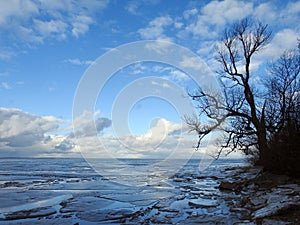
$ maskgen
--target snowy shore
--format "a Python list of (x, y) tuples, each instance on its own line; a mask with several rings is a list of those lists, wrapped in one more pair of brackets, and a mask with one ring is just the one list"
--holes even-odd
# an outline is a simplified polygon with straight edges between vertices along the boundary
[(28, 178), (21, 180), (16, 179), (0, 183), (0, 224), (69, 224), (73, 225), (84, 224), (90, 225), (97, 224), (236, 224), (300, 224), (300, 181), (284, 176), (280, 176), (262, 172), (260, 168), (242, 166), (218, 168), (218, 172), (210, 173), (204, 173), (190, 167), (181, 170), (166, 181), (144, 186), (128, 186), (111, 182), (105, 178), (97, 175), (89, 176), (65, 176), (47, 177), (47, 179)]

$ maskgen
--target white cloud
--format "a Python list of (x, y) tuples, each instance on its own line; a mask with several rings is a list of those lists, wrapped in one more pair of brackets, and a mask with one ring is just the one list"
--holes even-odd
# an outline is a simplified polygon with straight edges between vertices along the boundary
[[(159, 87), (158, 88), (158, 89), (153, 90), (154, 93), (159, 94), (163, 91), (161, 88), (171, 88), (170, 83), (167, 79), (167, 77), (162, 77), (162, 80), (159, 82), (158, 82), (154, 80), (151, 81), (151, 85)], [(166, 81), (163, 81), (164, 80)]]
[(172, 21), (171, 17), (167, 15), (168, 16), (162, 16), (158, 17), (151, 21), (150, 20), (149, 26), (152, 27), (161, 27), (170, 25), (172, 22)]
[(177, 132), (181, 130), (181, 125), (179, 124), (175, 124), (163, 118), (156, 121), (158, 122), (151, 128), (149, 130), (145, 135), (139, 136), (135, 139), (138, 141), (142, 141), (140, 142), (144, 144), (146, 143), (151, 145), (152, 146), (156, 146), (160, 144), (166, 137), (175, 132)]
[(164, 54), (169, 51), (172, 47), (172, 43), (170, 39), (166, 38), (164, 39), (159, 39), (154, 42), (148, 43), (145, 46), (146, 49), (153, 51), (159, 54)]
[(191, 68), (196, 70), (200, 70), (203, 69), (203, 62), (198, 58), (200, 57), (189, 57), (183, 56), (183, 58), (181, 62), (180, 61), (180, 66), (182, 66), (184, 68)]
[(35, 29), (43, 36), (48, 36), (53, 35), (57, 36), (58, 39), (62, 39), (66, 38), (66, 34), (65, 33), (67, 30), (68, 25), (65, 23), (59, 20), (42, 21), (40, 20), (34, 19)]
[(47, 137), (46, 133), (54, 130), (58, 129), (59, 125), (59, 119), (53, 120), (53, 118), (39, 116), (30, 114), (17, 109), (9, 108), (0, 108), (0, 121), (2, 121), (0, 125), (0, 142), (4, 142), (7, 146), (12, 147), (25, 147), (30, 146), (38, 142), (43, 142)]
[(172, 71), (172, 67), (164, 66), (160, 65), (156, 65), (152, 67), (152, 70), (155, 72), (160, 72), (158, 73), (167, 72), (165, 71), (169, 72), (171, 69)]
[(140, 6), (140, 1), (129, 1), (125, 7), (126, 10), (130, 13), (134, 15), (137, 15), (138, 13), (138, 9)]
[(183, 12), (183, 15), (184, 19), (188, 19), (192, 16), (196, 15), (198, 12), (199, 11), (195, 8), (191, 9), (190, 9)]
[(0, 1), (0, 26), (7, 26), (11, 18), (22, 19), (26, 20), (30, 16), (38, 13), (38, 5), (32, 1), (30, 0), (12, 0), (8, 1)]
[(277, 19), (275, 18), (278, 16), (276, 10), (273, 5), (269, 2), (268, 2), (260, 4), (256, 7), (255, 8), (253, 13), (253, 17), (256, 18), (261, 21), (265, 23), (268, 23)]
[(94, 157), (99, 158), (103, 157), (124, 158), (163, 158), (177, 151), (178, 157), (182, 154), (186, 157), (194, 151), (193, 147), (196, 137), (188, 133), (188, 129), (186, 126), (179, 123), (175, 123), (162, 118), (156, 120), (145, 134), (139, 135), (133, 135), (131, 134), (119, 136), (114, 136), (113, 134), (109, 134), (98, 136), (81, 136), (77, 139), (78, 147), (82, 152), (85, 157), (92, 158)]
[(91, 17), (87, 16), (82, 16), (80, 15), (75, 18), (72, 24), (73, 26), (72, 30), (72, 34), (76, 37), (78, 37), (83, 34), (87, 32), (89, 29), (89, 25), (93, 23), (93, 19)]
[(73, 119), (73, 125), (74, 129), (82, 129), (80, 128), (85, 127), (91, 122), (89, 121), (93, 121), (95, 117), (96, 117), (101, 113), (98, 111), (93, 113), (88, 111), (84, 111), (81, 115), (78, 116)]
[[(219, 32), (224, 29), (225, 23), (231, 22), (235, 20), (243, 18), (251, 14), (253, 10), (253, 3), (246, 3), (242, 1), (232, 0), (225, 0), (223, 1), (212, 1), (210, 2), (202, 8), (199, 14), (197, 14), (197, 18), (186, 27), (186, 31), (190, 32), (194, 35), (198, 36), (211, 37), (216, 37)], [(196, 16), (196, 11), (194, 10), (192, 15), (190, 12), (188, 17), (185, 15), (186, 20), (192, 16)]]
[(185, 25), (181, 22), (176, 21), (175, 23), (174, 21), (174, 27), (178, 29), (182, 28), (182, 27)]
[(35, 115), (30, 114), (17, 109), (0, 108), (1, 125), (0, 128), (0, 140), (7, 142), (11, 146), (20, 146), (22, 145), (27, 146), (36, 142), (37, 141), (42, 141), (46, 132), (50, 132), (58, 128), (58, 124), (59, 120), (53, 120), (53, 118), (49, 119), (49, 117), (43, 117)]
[[(252, 69), (258, 69), (263, 62), (275, 59), (287, 49), (294, 48), (300, 35), (299, 31), (300, 27), (298, 22), (300, 18), (300, 2), (290, 2), (280, 7), (271, 2), (258, 3), (232, 0), (225, 0), (221, 1), (211, 1), (200, 10), (194, 13), (183, 13), (183, 17), (186, 19), (185, 23), (187, 24), (184, 31), (180, 31), (181, 38), (188, 38), (187, 34), (193, 34), (198, 40), (200, 47), (197, 53), (207, 60), (211, 68), (215, 70), (218, 68), (216, 62), (213, 58), (215, 51), (215, 47), (218, 43), (217, 39), (219, 39), (225, 27), (236, 21), (249, 16), (266, 24), (269, 24), (269, 29), (273, 30), (274, 37), (268, 45), (258, 54), (254, 56), (252, 64)], [(195, 68), (200, 64), (194, 63), (192, 59), (185, 59), (182, 63), (188, 67)]]
[(141, 13), (141, 7), (144, 6), (155, 5), (160, 1), (158, 0), (130, 0), (132, 1), (127, 1), (127, 5), (125, 6), (125, 10), (126, 10), (130, 13), (134, 15), (140, 15)]
[(300, 37), (300, 33), (295, 31), (291, 29), (283, 29), (276, 33), (270, 43), (263, 49), (259, 55), (253, 57), (257, 60), (262, 61), (276, 60), (284, 51), (289, 50), (296, 47), (297, 43), (297, 39)]
[(166, 35), (164, 33), (166, 27), (171, 25), (173, 22), (172, 18), (171, 17), (167, 15), (168, 16), (161, 16), (156, 18), (152, 20), (146, 28), (139, 29), (139, 31), (138, 31), (142, 38), (147, 39), (162, 39), (166, 38)]
[[(257, 3), (251, 2), (232, 0), (224, 0), (222, 1), (211, 1), (203, 7), (199, 9), (192, 9), (188, 10), (183, 13), (184, 23), (186, 24), (178, 34), (178, 37), (185, 40), (192, 35), (197, 38), (200, 47), (197, 52), (200, 55), (207, 61), (212, 69), (217, 69), (215, 60), (213, 60), (216, 45), (225, 27), (232, 23), (245, 17), (250, 16), (263, 22), (264, 23), (269, 24), (269, 28), (273, 31), (274, 37), (270, 44), (265, 47), (259, 54), (254, 56), (252, 68), (258, 68), (261, 64), (263, 62), (274, 59), (279, 56), (282, 52), (295, 46), (300, 35), (299, 30), (300, 26), (298, 22), (300, 18), (300, 2), (290, 2), (280, 8), (272, 2)], [(182, 66), (201, 70), (201, 64), (194, 62), (194, 59), (189, 59), (187, 58), (182, 61)]]
[(193, 8), (183, 12), (182, 17), (185, 25), (179, 33), (179, 37), (187, 38), (189, 33), (197, 38), (201, 37), (207, 40), (213, 40), (217, 38), (228, 24), (249, 16), (268, 24), (273, 28), (277, 29), (279, 26), (296, 30), (300, 29), (299, 20), (300, 5), (299, 1), (291, 1), (285, 4), (280, 7), (271, 1), (263, 2), (262, 3), (258, 2), (231, 0), (223, 0), (221, 1), (212, 1), (200, 8)]
[(6, 82), (1, 82), (0, 87), (4, 89), (8, 90), (12, 89), (10, 85)]
[(52, 116), (42, 116), (31, 114), (15, 108), (0, 108), (0, 157), (9, 156), (24, 156), (28, 157), (51, 156), (76, 156), (78, 153), (76, 149), (72, 138), (68, 138), (67, 136), (59, 134), (61, 128), (66, 121)]
[(225, 0), (223, 1), (213, 1), (208, 4), (204, 7), (203, 7), (201, 11), (203, 16), (202, 19), (206, 22), (210, 24), (214, 24), (219, 26), (223, 26), (224, 25), (228, 22), (235, 21), (235, 20), (243, 18), (251, 14), (253, 9), (253, 4), (250, 2), (246, 3), (242, 1), (234, 0)]
[(24, 41), (34, 43), (42, 43), (43, 41), (43, 37), (38, 34), (36, 34), (34, 30), (31, 28), (30, 28), (23, 26), (19, 26), (16, 31), (16, 33), (20, 39), (21, 38)]
[[(83, 155), (90, 157), (107, 157), (108, 155), (115, 157), (149, 158), (161, 158), (173, 153), (179, 148), (180, 154), (188, 154), (193, 151), (192, 147), (195, 139), (188, 137), (186, 130), (188, 130), (180, 124), (174, 123), (162, 118), (156, 121), (146, 134), (142, 135), (132, 135), (118, 136), (118, 137), (111, 135), (102, 136), (101, 139), (96, 140), (91, 137), (86, 137), (81, 140), (82, 146), (79, 146), (85, 154)], [(102, 147), (98, 146), (102, 143)]]
[(98, 118), (94, 121), (92, 123), (88, 123), (76, 129), (75, 133), (77, 138), (80, 138), (90, 136), (96, 136), (100, 134), (104, 129), (110, 127), (111, 125), (111, 120), (107, 118), (105, 118), (101, 117), (103, 118)]
[(285, 8), (283, 8), (279, 11), (275, 12), (278, 14), (276, 19), (272, 21), (270, 21), (270, 24), (272, 24), (275, 26), (279, 25), (282, 27), (292, 29), (296, 31), (299, 31), (300, 27), (300, 22), (299, 24), (300, 16), (300, 2), (298, 1), (294, 1), (296, 2), (288, 2), (288, 3)]
[(66, 0), (62, 1), (58, 0), (54, 0), (50, 1), (46, 0), (40, 0), (41, 4), (41, 7), (46, 8), (48, 9), (51, 14), (53, 14), (58, 11), (61, 10), (67, 9), (71, 9), (72, 2), (70, 1), (72, 0)]
[(133, 65), (131, 74), (134, 75), (142, 74), (142, 73), (146, 71), (148, 67), (140, 63), (137, 63)]
[(111, 125), (111, 120), (107, 118), (101, 117), (99, 117), (100, 113), (99, 111), (98, 111), (94, 113), (86, 111), (84, 111), (81, 115), (76, 117), (73, 121), (73, 126), (76, 138), (80, 138), (90, 136), (96, 136), (100, 134), (106, 128), (110, 127)]
[(93, 64), (93, 61), (91, 60), (81, 60), (77, 58), (73, 58), (75, 59), (69, 59), (64, 62), (66, 62), (76, 65), (89, 65)]
[(185, 81), (190, 79), (189, 76), (182, 72), (178, 70), (174, 70), (170, 72), (170, 76), (172, 80), (173, 78), (173, 80), (181, 82), (181, 81)]
[(15, 56), (15, 53), (12, 51), (5, 49), (0, 49), (0, 59), (3, 60), (8, 60), (14, 56)]
[(0, 156), (25, 156), (32, 157), (67, 156), (71, 157), (78, 156), (80, 149), (85, 156), (94, 157), (106, 157), (110, 156), (117, 157), (142, 157), (146, 158), (153, 157), (164, 157), (176, 151), (178, 146), (179, 154), (186, 154), (193, 151), (194, 138), (187, 134), (187, 127), (179, 123), (174, 123), (162, 118), (156, 121), (146, 134), (140, 135), (133, 135), (115, 136), (111, 134), (104, 134), (100, 135), (94, 132), (96, 127), (97, 132), (100, 132), (111, 125), (111, 121), (106, 118), (100, 118), (96, 119), (95, 123), (90, 123), (90, 119), (99, 116), (99, 112), (93, 113), (87, 113), (75, 119), (74, 124), (76, 128), (76, 139), (72, 133), (58, 134), (60, 128), (65, 121), (52, 116), (39, 116), (22, 111), (18, 109), (8, 108), (0, 108)]
[(287, 15), (294, 15), (299, 13), (300, 11), (300, 2), (298, 1), (294, 2), (289, 2), (286, 8), (286, 9), (283, 10), (283, 13)]
[[(251, 67), (252, 72), (260, 68), (270, 62), (277, 60), (285, 51), (293, 49), (297, 47), (297, 40), (300, 36), (300, 33), (295, 31), (291, 29), (283, 29), (274, 34), (273, 38), (268, 45), (257, 54), (253, 56), (250, 67)], [(257, 80), (261, 79), (261, 76), (258, 76), (253, 78), (255, 79), (253, 80)], [(244, 69), (241, 65), (240, 67), (241, 71), (245, 72), (244, 71)]]
[(60, 40), (65, 39), (68, 35), (72, 35), (76, 37), (82, 35), (88, 31), (91, 24), (93, 24), (96, 17), (97, 12), (107, 6), (108, 2), (107, 0), (101, 0), (97, 1), (91, 0), (82, 0), (78, 1), (64, 0), (66, 1), (54, 0), (51, 1), (43, 0), (36, 1), (32, 0), (12, 0), (8, 1), (0, 1), (0, 29), (14, 37), (18, 41), (42, 43), (44, 39), (51, 37)]
[(201, 43), (200, 47), (197, 52), (198, 54), (199, 55), (203, 57), (209, 58), (213, 58), (213, 54), (215, 53), (216, 41), (201, 41)]
[(156, 93), (160, 93), (162, 87), (163, 88), (171, 88), (171, 87), (168, 81), (167, 82), (167, 77), (165, 78), (166, 80), (165, 82), (161, 82), (151, 81), (151, 83), (152, 85), (160, 87), (160, 89), (158, 89), (157, 88)]

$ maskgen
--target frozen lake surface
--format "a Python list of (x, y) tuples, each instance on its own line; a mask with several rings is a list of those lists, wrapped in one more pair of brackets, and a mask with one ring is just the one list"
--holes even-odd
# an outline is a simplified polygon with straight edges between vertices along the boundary
[(219, 179), (227, 175), (223, 172), (225, 168), (242, 166), (246, 163), (241, 159), (221, 159), (212, 163), (205, 171), (199, 171), (199, 160), (191, 160), (178, 171), (178, 165), (183, 163), (179, 161), (170, 163), (159, 163), (159, 160), (142, 159), (106, 160), (94, 160), (94, 165), (99, 174), (83, 159), (41, 158), (6, 158), (0, 160), (0, 224), (118, 224), (122, 223), (129, 224), (141, 223), (148, 224), (164, 223), (169, 224), (184, 224), (184, 220), (188, 217), (194, 216), (211, 213), (217, 218), (228, 214), (227, 209), (222, 199), (222, 195), (217, 188)]

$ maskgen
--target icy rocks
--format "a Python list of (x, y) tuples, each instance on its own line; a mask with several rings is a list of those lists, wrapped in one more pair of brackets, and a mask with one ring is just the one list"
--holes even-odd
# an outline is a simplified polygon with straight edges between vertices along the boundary
[[(246, 219), (250, 220), (250, 223), (259, 221), (261, 222), (274, 217), (275, 223), (272, 224), (289, 224), (288, 214), (293, 211), (300, 213), (300, 180), (294, 180), (288, 177), (259, 171), (257, 171), (255, 176), (245, 179), (245, 173), (241, 173), (231, 174), (230, 181), (224, 180), (220, 182), (219, 189), (223, 191), (230, 191), (231, 195), (226, 195), (232, 200), (229, 203), (230, 211), (238, 214), (240, 219)], [(292, 217), (292, 223), (300, 223), (300, 216), (289, 216)], [(255, 174), (251, 172), (252, 169), (250, 168), (250, 174)], [(240, 225), (245, 223), (236, 223)], [(265, 222), (261, 223), (265, 225)]]
[(255, 197), (254, 197), (250, 199), (250, 203), (255, 207), (265, 205), (267, 201), (265, 198)]
[(1, 209), (0, 214), (0, 219), (3, 220), (12, 220), (30, 218), (36, 218), (48, 216), (56, 213), (57, 211), (56, 207), (62, 202), (71, 198), (72, 198), (72, 195), (61, 195), (48, 199), (34, 202), (25, 204), (23, 205), (12, 207), (7, 209)]
[(30, 218), (35, 218), (48, 216), (56, 213), (56, 209), (52, 207), (39, 207), (41, 208), (37, 208), (29, 210), (23, 210), (6, 214), (4, 219), (7, 220), (14, 220)]
[(185, 180), (182, 178), (177, 178), (179, 177), (175, 178), (174, 177), (173, 182), (183, 182)]
[(172, 224), (172, 223), (171, 219), (160, 215), (156, 216), (153, 216), (153, 218), (151, 220), (152, 223), (157, 224)]
[[(287, 210), (296, 206), (300, 206), (300, 196), (299, 196), (292, 198), (288, 198), (285, 196), (283, 196), (284, 192), (280, 195), (278, 195), (272, 196), (272, 193), (269, 193), (269, 199), (273, 199), (271, 198), (270, 197), (272, 197), (278, 200), (279, 201), (268, 201), (268, 203), (263, 207), (256, 211), (252, 214), (254, 219), (263, 218), (265, 217), (274, 215), (281, 211), (286, 210)], [(262, 196), (261, 195), (262, 199), (267, 200)]]
[(222, 190), (228, 190), (233, 191), (237, 189), (239, 187), (240, 187), (239, 183), (226, 181), (222, 181), (219, 186), (219, 189)]
[(207, 199), (199, 198), (194, 200), (189, 201), (189, 205), (196, 208), (207, 207), (214, 207), (219, 205), (217, 200)]

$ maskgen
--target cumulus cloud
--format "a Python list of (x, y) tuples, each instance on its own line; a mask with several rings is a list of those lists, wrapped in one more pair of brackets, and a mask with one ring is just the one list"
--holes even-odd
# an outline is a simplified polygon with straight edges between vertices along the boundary
[[(67, 121), (51, 116), (42, 116), (28, 113), (19, 109), (11, 108), (0, 108), (0, 157), (10, 156), (43, 157), (47, 157), (51, 156), (56, 157), (78, 157), (79, 155), (77, 140), (84, 140), (82, 141), (91, 140), (95, 136), (102, 133), (104, 129), (111, 126), (111, 121), (107, 118), (97, 118), (94, 123), (89, 123), (87, 113), (80, 118), (77, 118), (76, 123), (80, 126), (76, 131), (76, 139)], [(97, 146), (88, 142), (93, 147), (97, 148)]]
[(75, 146), (74, 142), (72, 140), (65, 138), (64, 139), (59, 142), (59, 143), (55, 145), (55, 150), (63, 151), (67, 151), (73, 149)]
[[(180, 154), (189, 153), (193, 151), (192, 147), (194, 143), (194, 140), (188, 132), (188, 128), (184, 124), (172, 122), (162, 118), (156, 120), (152, 127), (143, 135), (139, 135), (135, 136), (131, 135), (129, 136), (119, 137), (119, 142), (129, 150), (128, 153), (132, 155), (136, 154), (140, 157), (148, 158), (151, 157), (165, 157), (179, 150)], [(118, 153), (120, 154), (120, 150)], [(124, 153), (121, 154), (125, 155)]]
[(156, 120), (145, 134), (137, 135), (130, 134), (118, 136), (102, 133), (104, 129), (111, 126), (111, 120), (107, 118), (98, 118), (92, 123), (89, 122), (90, 116), (99, 116), (99, 114), (85, 112), (80, 118), (74, 119), (78, 129), (75, 129), (76, 135), (69, 133), (60, 134), (59, 129), (65, 121), (52, 116), (41, 116), (28, 113), (18, 109), (10, 108), (0, 108), (0, 157), (8, 156), (47, 157), (51, 156), (64, 157), (79, 157), (79, 150), (87, 157), (145, 157), (143, 158), (155, 157), (159, 158), (167, 156), (180, 148), (179, 154), (185, 154), (193, 151), (192, 147), (195, 139), (188, 134), (186, 126), (179, 123), (175, 123), (162, 118)]
[(82, 137), (92, 136), (96, 136), (101, 133), (104, 129), (110, 127), (111, 125), (111, 120), (107, 118), (101, 117), (102, 118), (98, 118), (94, 121), (87, 122), (79, 127), (77, 127), (75, 133), (77, 138)]
[(90, 158), (112, 157), (115, 158), (163, 158), (175, 152), (179, 156), (189, 154), (193, 152), (194, 136), (190, 135), (186, 126), (179, 123), (175, 123), (162, 118), (156, 120), (145, 134), (135, 135), (130, 134), (118, 136), (111, 134), (104, 135), (99, 137), (86, 136), (77, 138), (79, 146), (84, 156)]
[[(234, 21), (245, 17), (251, 14), (253, 9), (253, 3), (246, 3), (242, 1), (235, 1), (237, 0), (229, 1), (212, 1), (203, 7), (197, 15), (197, 9), (188, 10), (190, 11), (185, 11), (184, 16), (185, 19), (191, 19), (186, 27), (186, 31), (191, 33), (196, 36), (215, 38), (221, 30), (223, 30), (226, 23)], [(193, 18), (190, 17), (193, 16)]]
[(272, 56), (278, 57), (281, 53), (282, 55), (283, 51), (288, 50), (295, 47), (298, 39), (300, 35), (300, 32), (297, 32), (291, 29), (284, 29), (276, 33), (270, 44), (270, 46), (268, 46), (265, 54), (274, 55)]
[(73, 150), (74, 145), (62, 135), (54, 134), (52, 133), (58, 133), (61, 125), (64, 121), (58, 118), (51, 116), (42, 116), (31, 114), (15, 108), (0, 108), (0, 156), (39, 156), (48, 154), (48, 156), (67, 153), (66, 151)]
[(2, 143), (5, 142), (7, 146), (13, 147), (17, 147), (28, 146), (35, 144), (35, 143), (44, 141), (47, 137), (46, 133), (58, 129), (59, 125), (58, 126), (59, 120), (51, 117), (43, 117), (35, 115), (30, 114), (17, 109), (0, 108), (0, 121), (2, 121), (0, 125), (0, 140)]
[(162, 118), (162, 119), (157, 120), (156, 125), (149, 129), (149, 131), (144, 135), (138, 136), (134, 139), (137, 141), (132, 144), (145, 145), (152, 146), (152, 148), (156, 148), (169, 136), (180, 131), (182, 127), (180, 124), (176, 124)]
[(278, 31), (270, 42), (260, 53), (260, 54), (254, 56), (254, 63), (255, 63), (259, 64), (257, 66), (261, 64), (262, 62), (275, 60), (285, 51), (295, 48), (297, 44), (297, 41), (300, 35), (300, 32), (297, 32), (291, 29), (284, 29), (279, 31)]
[[(102, 133), (105, 128), (109, 128), (110, 127), (112, 123), (110, 119), (103, 117), (99, 117), (100, 112), (99, 111), (95, 112), (84, 111), (83, 113), (75, 118), (74, 117), (73, 124), (74, 133), (76, 137), (77, 138), (88, 137), (92, 136), (96, 136)], [(74, 134), (70, 136), (74, 137)]]

